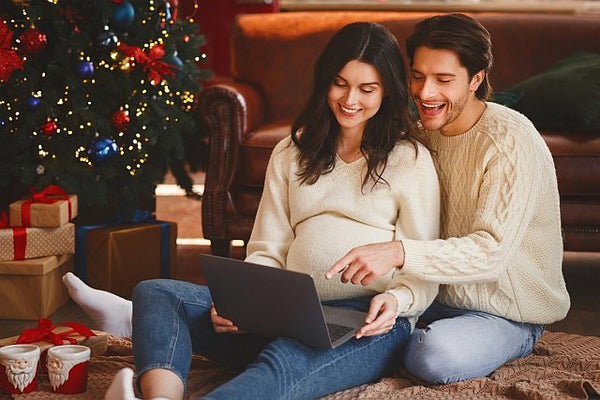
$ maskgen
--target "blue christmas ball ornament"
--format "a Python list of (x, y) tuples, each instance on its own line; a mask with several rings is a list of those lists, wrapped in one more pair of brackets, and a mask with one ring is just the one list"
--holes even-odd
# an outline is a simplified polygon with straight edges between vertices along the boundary
[(77, 63), (76, 67), (76, 71), (78, 75), (85, 78), (90, 77), (93, 75), (94, 71), (94, 67), (93, 63), (85, 61), (82, 61)]
[(6, 124), (4, 120), (0, 119), (0, 128), (4, 128)]
[(124, 29), (131, 25), (135, 16), (135, 10), (132, 4), (128, 0), (124, 0), (121, 4), (114, 4), (113, 7), (110, 18), (111, 24), (113, 26), (120, 29)]
[(26, 99), (26, 103), (27, 107), (31, 110), (35, 109), (39, 106), (41, 102), (39, 98), (33, 97), (31, 96)]
[(91, 146), (88, 150), (88, 154), (92, 159), (93, 161), (98, 162), (106, 161), (117, 155), (118, 147), (114, 140), (110, 138), (98, 138), (92, 142)]
[(183, 70), (184, 64), (182, 60), (178, 57), (178, 53), (174, 52), (173, 54), (163, 59), (165, 62), (172, 65), (177, 78), (181, 79), (183, 75)]
[(105, 28), (97, 37), (97, 42), (100, 48), (104, 50), (109, 51), (115, 49), (119, 41), (118, 36), (111, 30), (106, 25)]

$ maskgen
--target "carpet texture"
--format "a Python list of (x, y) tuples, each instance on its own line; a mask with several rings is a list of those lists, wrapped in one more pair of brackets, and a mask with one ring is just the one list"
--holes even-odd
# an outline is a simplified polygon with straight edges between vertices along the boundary
[[(394, 376), (387, 377), (375, 383), (360, 386), (326, 396), (326, 400), (357, 399), (473, 399), (483, 399), (487, 398), (500, 399), (591, 399), (600, 397), (600, 338), (555, 332), (546, 332), (536, 346), (532, 354), (524, 358), (507, 363), (488, 377), (447, 385), (425, 386), (401, 372)], [(107, 354), (103, 356), (92, 357), (89, 367), (88, 388), (85, 393), (73, 395), (57, 395), (52, 393), (47, 377), (40, 376), (38, 391), (25, 395), (15, 395), (14, 399), (102, 399), (116, 372), (126, 366), (133, 367), (133, 359), (131, 351), (131, 342), (127, 339), (109, 336)], [(199, 356), (194, 356), (188, 384), (188, 396), (205, 393), (229, 379), (239, 372), (230, 368), (220, 366)]]

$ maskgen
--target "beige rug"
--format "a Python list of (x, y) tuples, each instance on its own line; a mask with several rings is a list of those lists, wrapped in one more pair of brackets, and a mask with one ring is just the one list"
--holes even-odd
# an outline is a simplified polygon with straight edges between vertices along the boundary
[[(326, 400), (351, 399), (481, 399), (487, 398), (500, 399), (586, 399), (600, 396), (600, 338), (555, 332), (546, 332), (535, 348), (532, 354), (525, 358), (508, 363), (486, 378), (475, 379), (455, 384), (435, 386), (423, 386), (400, 372), (395, 376), (385, 378), (375, 383), (361, 386), (327, 396)], [(52, 393), (46, 377), (41, 377), (38, 391), (25, 395), (12, 396), (17, 399), (102, 399), (116, 372), (126, 366), (133, 367), (133, 358), (131, 354), (131, 344), (128, 339), (109, 337), (107, 356), (92, 357), (89, 368), (88, 389), (85, 393), (76, 395), (56, 395)], [(199, 356), (194, 356), (188, 386), (189, 393), (205, 393), (234, 376), (238, 372), (232, 369), (220, 366)]]

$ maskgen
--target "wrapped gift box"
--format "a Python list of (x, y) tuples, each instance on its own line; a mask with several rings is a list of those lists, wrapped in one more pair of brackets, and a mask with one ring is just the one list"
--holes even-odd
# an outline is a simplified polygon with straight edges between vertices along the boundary
[(11, 260), (21, 260), (52, 255), (71, 254), (75, 252), (75, 227), (73, 223), (69, 223), (57, 228), (14, 228), (0, 229), (0, 261)]
[(56, 200), (52, 203), (38, 202), (33, 202), (29, 199), (19, 200), (10, 204), (9, 209), (9, 217), (10, 225), (14, 227), (28, 226), (35, 227), (59, 227), (64, 225), (77, 216), (78, 204), (76, 195), (69, 195), (69, 200)]
[[(108, 345), (108, 335), (105, 331), (91, 330), (94, 336), (87, 336), (81, 335), (76, 332), (71, 333), (62, 338), (62, 344), (80, 344), (89, 347), (93, 356), (100, 356), (105, 355)], [(43, 356), (47, 352), (49, 348), (56, 345), (50, 340), (47, 339), (28, 343), (34, 344), (40, 347)], [(63, 332), (74, 331), (71, 327), (65, 325), (57, 325), (51, 332), (60, 336)], [(11, 336), (11, 337), (0, 339), (0, 347), (12, 344), (16, 344), (20, 336)]]
[(76, 241), (75, 272), (81, 279), (94, 288), (110, 291), (122, 297), (129, 298), (134, 287), (139, 281), (156, 278), (170, 278), (174, 272), (176, 264), (176, 250), (177, 224), (172, 222), (155, 221), (157, 222), (131, 225), (103, 226), (82, 226), (76, 228)]
[(6, 261), (0, 262), (0, 319), (31, 319), (46, 318), (67, 302), (69, 296), (65, 287), (62, 282), (62, 276), (69, 271), (73, 271), (73, 255), (68, 254), (57, 256), (50, 256), (20, 261)]

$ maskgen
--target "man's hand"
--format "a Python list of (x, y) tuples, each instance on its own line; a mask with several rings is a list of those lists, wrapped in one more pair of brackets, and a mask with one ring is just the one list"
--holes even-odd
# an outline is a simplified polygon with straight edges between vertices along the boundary
[(213, 304), (210, 311), (210, 316), (215, 332), (220, 333), (245, 333), (239, 330), (237, 326), (234, 325), (232, 321), (229, 320), (218, 315), (216, 309)]
[(392, 268), (404, 265), (404, 249), (401, 241), (391, 241), (389, 242), (377, 243), (360, 246), (353, 249), (332, 266), (326, 273), (326, 278), (330, 279), (336, 274), (342, 272), (340, 280), (344, 283), (351, 282), (354, 284), (368, 285), (377, 278), (386, 275)]
[(395, 323), (398, 304), (396, 297), (389, 293), (380, 293), (371, 299), (369, 311), (365, 320), (366, 324), (358, 330), (355, 336), (358, 339), (364, 336), (372, 336), (384, 334), (390, 331), (393, 327)]

